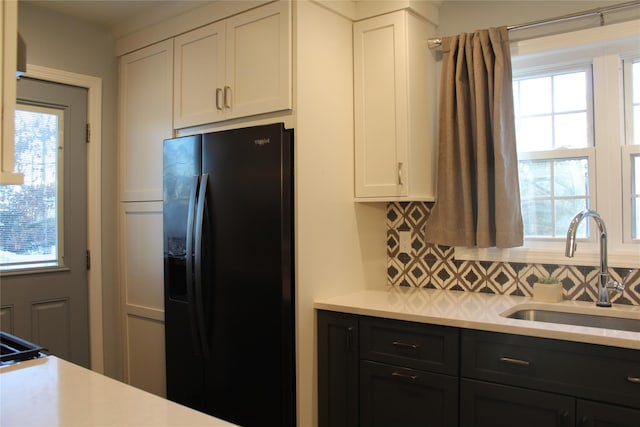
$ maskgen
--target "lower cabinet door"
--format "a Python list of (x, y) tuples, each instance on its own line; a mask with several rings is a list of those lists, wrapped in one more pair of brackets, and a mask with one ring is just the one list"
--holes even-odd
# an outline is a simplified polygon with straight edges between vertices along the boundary
[(526, 389), (466, 379), (461, 379), (460, 394), (460, 427), (467, 427), (542, 427), (567, 427), (575, 425), (575, 399), (571, 397)]
[(365, 360), (360, 363), (360, 427), (453, 427), (458, 425), (458, 378), (447, 375), (432, 373), (394, 366)]
[(358, 361), (359, 357), (358, 344), (358, 317), (354, 315), (325, 311), (318, 311), (317, 317), (318, 349), (318, 421), (319, 427), (358, 427)]
[(581, 400), (577, 400), (577, 416), (578, 422), (577, 426), (582, 427), (640, 427), (640, 409), (634, 409), (607, 404)]

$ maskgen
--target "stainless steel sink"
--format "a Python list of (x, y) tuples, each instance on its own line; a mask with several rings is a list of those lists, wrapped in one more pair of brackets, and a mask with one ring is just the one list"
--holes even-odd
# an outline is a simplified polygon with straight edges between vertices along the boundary
[(608, 329), (621, 330), (633, 332), (640, 332), (640, 318), (635, 318), (617, 317), (595, 314), (588, 314), (537, 309), (521, 309), (508, 313), (504, 313), (503, 316), (508, 318), (551, 323), (557, 323), (571, 325), (592, 327)]

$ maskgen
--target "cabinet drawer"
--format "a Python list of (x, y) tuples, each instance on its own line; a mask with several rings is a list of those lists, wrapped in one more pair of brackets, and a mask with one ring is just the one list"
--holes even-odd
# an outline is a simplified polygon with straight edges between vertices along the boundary
[(458, 362), (459, 334), (458, 329), (442, 326), (368, 317), (362, 317), (360, 323), (360, 340), (361, 358), (364, 359), (423, 370), (454, 375), (458, 375)]
[(458, 427), (458, 377), (427, 372), (368, 361), (362, 361), (360, 365), (361, 378), (360, 387), (360, 409), (361, 425), (369, 427), (401, 427), (418, 426), (441, 427)]
[(463, 330), (461, 342), (461, 373), (463, 377), (480, 379), (565, 394), (635, 407), (640, 407), (640, 351), (556, 340), (469, 330)]
[(513, 427), (563, 427), (575, 425), (575, 401), (572, 397), (473, 380), (462, 379), (460, 385), (460, 425), (466, 427)]

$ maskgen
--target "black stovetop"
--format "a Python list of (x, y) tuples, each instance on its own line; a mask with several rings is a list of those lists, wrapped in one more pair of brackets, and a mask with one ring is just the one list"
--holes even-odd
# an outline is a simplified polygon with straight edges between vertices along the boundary
[(6, 332), (0, 331), (0, 365), (8, 364), (41, 357), (45, 356), (42, 352), (45, 348), (15, 336)]

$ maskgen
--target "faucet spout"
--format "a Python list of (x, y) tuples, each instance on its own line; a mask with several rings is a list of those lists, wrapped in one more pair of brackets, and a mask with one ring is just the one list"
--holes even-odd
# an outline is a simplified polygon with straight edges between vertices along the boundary
[(574, 216), (568, 228), (565, 252), (566, 257), (573, 257), (577, 248), (576, 237), (577, 229), (583, 219), (589, 217), (593, 218), (599, 230), (600, 264), (600, 268), (598, 290), (598, 300), (595, 305), (602, 307), (611, 307), (611, 303), (608, 294), (608, 285), (609, 279), (607, 258), (607, 233), (605, 223), (601, 216), (595, 210), (585, 209)]

